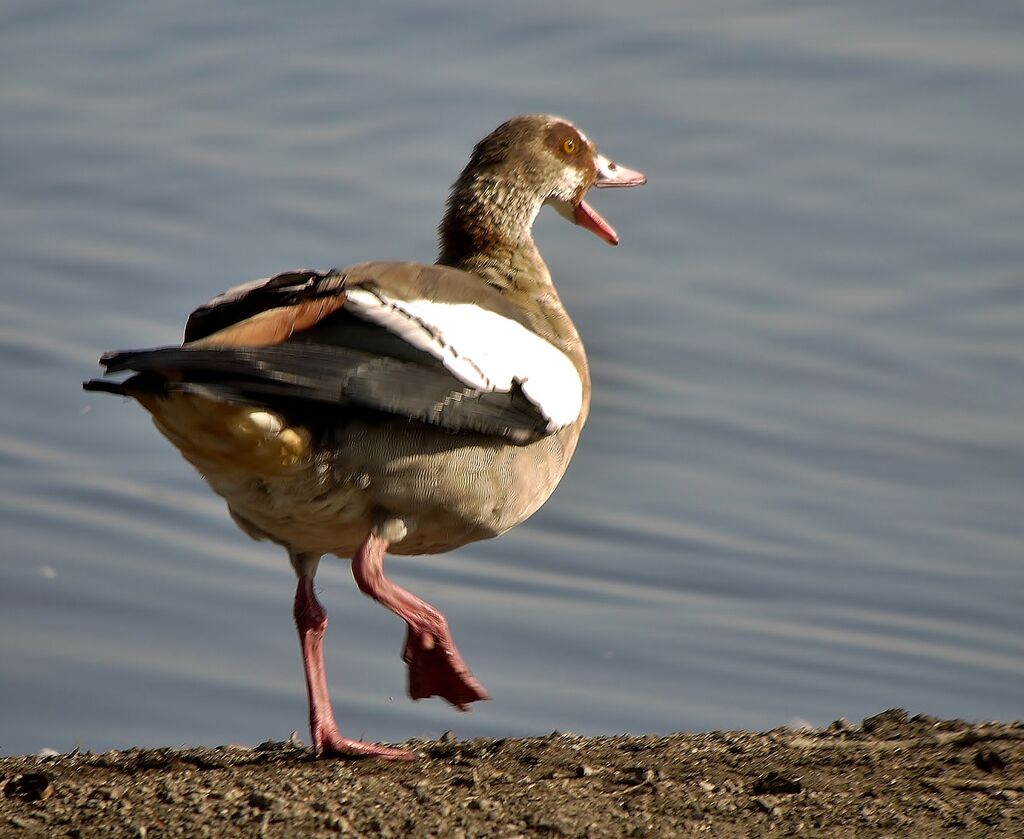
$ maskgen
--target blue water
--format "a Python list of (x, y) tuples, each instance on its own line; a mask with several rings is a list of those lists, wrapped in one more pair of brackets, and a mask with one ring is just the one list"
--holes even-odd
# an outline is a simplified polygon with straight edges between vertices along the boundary
[(614, 159), (648, 172), (648, 187), (593, 199), (623, 240), (616, 250), (544, 211), (536, 237), (589, 348), (596, 388), (592, 417), (564, 485), (535, 519), (500, 539), (436, 558), (392, 560), (392, 575), (445, 610), (467, 661), (495, 698), (462, 716), (438, 700), (411, 704), (405, 697), (401, 622), (357, 593), (344, 562), (326, 561), (317, 580), (331, 616), (327, 669), (345, 733), (394, 741), (414, 735), (647, 732), (855, 719), (891, 706), (969, 719), (1020, 718), (1024, 692), (1024, 8), (1017, 3), (584, 2), (381, 4), (350, 13), (336, 3), (65, 2), (10, 0), (0, 8), (0, 383), (0, 752), (259, 741), (305, 731), (305, 695), (291, 615), (293, 573), (279, 548), (249, 541), (136, 405), (79, 390), (102, 350), (175, 342), (189, 310), (230, 285), (291, 267), (343, 265), (373, 258), (433, 260), (441, 203), (474, 142), (510, 114), (550, 110), (570, 117)]

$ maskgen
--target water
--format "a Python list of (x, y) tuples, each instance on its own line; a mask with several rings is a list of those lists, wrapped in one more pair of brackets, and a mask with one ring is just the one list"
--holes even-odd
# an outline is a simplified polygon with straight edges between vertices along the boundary
[(1018, 4), (696, 2), (449, 4), (393, 3), (351, 14), (332, 3), (7, 2), (0, 11), (0, 244), (2, 251), (0, 454), (0, 751), (259, 741), (304, 729), (305, 699), (291, 615), (292, 573), (279, 549), (250, 542), (135, 405), (78, 390), (102, 350), (177, 341), (187, 311), (229, 285), (290, 267), (343, 265), (373, 258), (432, 260), (441, 202), (473, 143), (509, 114), (547, 110), (571, 116), (612, 157), (649, 173), (648, 187), (594, 198), (623, 239), (617, 250), (543, 212), (536, 236), (591, 352), (595, 405), (575, 463), (555, 498), (529, 523), (504, 537), (439, 558), (391, 561), (392, 575), (446, 610), (466, 659), (496, 699), (463, 716), (441, 703), (405, 700), (401, 623), (358, 593), (343, 562), (327, 562), (317, 580), (332, 618), (326, 654), (337, 710), (346, 734), (397, 741), (412, 735), (639, 732), (852, 720), (891, 706), (963, 718), (1019, 718), (1024, 698), (1024, 101), (1024, 14)]

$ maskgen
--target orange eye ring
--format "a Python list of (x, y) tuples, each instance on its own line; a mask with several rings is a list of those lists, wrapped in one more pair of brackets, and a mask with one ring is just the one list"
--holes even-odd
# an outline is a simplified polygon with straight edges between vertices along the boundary
[(563, 141), (562, 148), (563, 152), (569, 155), (575, 155), (578, 151), (579, 147), (575, 138), (573, 137), (568, 137)]

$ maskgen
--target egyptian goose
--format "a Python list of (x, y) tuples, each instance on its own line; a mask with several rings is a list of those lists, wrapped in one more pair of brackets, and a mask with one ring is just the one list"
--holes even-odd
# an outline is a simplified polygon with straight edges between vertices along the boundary
[(274, 541), (286, 549), (298, 578), (294, 607), (308, 692), (311, 735), (316, 755), (402, 759), (410, 752), (341, 736), (330, 703), (322, 653), (327, 616), (314, 591), (313, 579), (323, 554), (349, 558), (358, 588), (402, 618), (409, 626), (404, 651), (412, 699), (439, 696), (461, 709), (489, 696), (462, 660), (442, 612), (384, 577), (384, 554), (436, 554), (503, 533), (532, 515), (549, 498), (569, 464), (589, 409), (591, 386), (583, 343), (561, 302), (530, 232), (544, 203), (614, 246), (619, 241), (613, 229), (583, 199), (589, 188), (642, 186), (645, 175), (610, 162), (571, 122), (549, 115), (527, 115), (506, 121), (476, 145), (465, 169), (454, 184), (439, 228), (440, 255), (435, 265), (375, 261), (331, 271), (295, 270), (236, 287), (195, 310), (186, 321), (183, 346), (106, 353), (101, 359), (107, 373), (134, 372), (124, 382), (96, 379), (83, 387), (133, 397), (152, 415), (154, 423), (227, 503), (232, 518), (250, 537)]

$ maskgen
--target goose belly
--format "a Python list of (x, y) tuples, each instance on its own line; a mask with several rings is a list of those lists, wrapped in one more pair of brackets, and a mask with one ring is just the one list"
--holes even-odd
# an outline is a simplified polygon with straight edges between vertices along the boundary
[(580, 428), (574, 426), (525, 446), (512, 446), (501, 440), (474, 434), (452, 434), (407, 420), (342, 418), (316, 433), (302, 425), (290, 425), (282, 415), (259, 407), (229, 404), (194, 395), (178, 394), (140, 399), (153, 416), (155, 425), (225, 500), (236, 523), (253, 538), (268, 539), (293, 550), (351, 557), (374, 525), (390, 517), (403, 520), (407, 536), (390, 546), (391, 553), (411, 555), (445, 552), (472, 541), (493, 537), (523, 521), (545, 502), (562, 477), (575, 447)]

